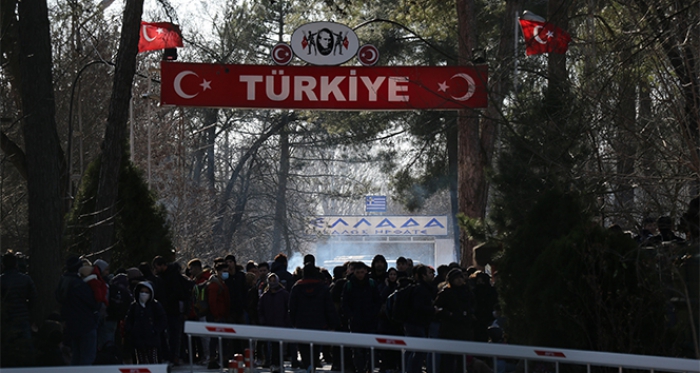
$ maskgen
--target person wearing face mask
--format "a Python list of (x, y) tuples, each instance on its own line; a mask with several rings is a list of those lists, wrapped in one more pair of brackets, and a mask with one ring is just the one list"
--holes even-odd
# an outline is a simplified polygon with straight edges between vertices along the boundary
[(154, 291), (151, 283), (145, 281), (137, 284), (135, 288), (134, 295), (135, 301), (131, 304), (125, 320), (125, 329), (126, 335), (136, 352), (137, 364), (159, 364), (159, 360), (158, 351), (161, 345), (162, 334), (167, 327), (167, 317), (161, 304), (154, 297)]
[(229, 322), (228, 317), (230, 313), (230, 294), (226, 282), (229, 277), (229, 265), (225, 262), (220, 262), (215, 264), (215, 274), (210, 278), (208, 287), (207, 288), (207, 294), (210, 310), (210, 317), (208, 317), (208, 321), (219, 322)]
[[(206, 288), (210, 314), (207, 317), (207, 321), (221, 323), (230, 322), (230, 294), (227, 286), (225, 282), (229, 277), (229, 265), (224, 261), (215, 261), (215, 274), (209, 278), (209, 284)], [(210, 346), (211, 358), (208, 365), (208, 369), (219, 369), (218, 358), (215, 354), (216, 351), (225, 357), (226, 353), (218, 350), (218, 343), (212, 338)]]

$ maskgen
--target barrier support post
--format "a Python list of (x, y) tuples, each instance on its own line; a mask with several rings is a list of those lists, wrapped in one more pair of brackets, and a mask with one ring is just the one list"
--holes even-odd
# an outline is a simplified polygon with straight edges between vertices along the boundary
[(223, 344), (222, 340), (223, 340), (221, 336), (219, 336), (218, 339), (218, 343), (219, 349), (218, 354), (219, 352), (219, 364), (220, 368), (224, 368), (223, 361)]
[(189, 334), (187, 335), (188, 339), (189, 357), (190, 369), (190, 373), (194, 373), (193, 358), (193, 350), (192, 339), (192, 335)]

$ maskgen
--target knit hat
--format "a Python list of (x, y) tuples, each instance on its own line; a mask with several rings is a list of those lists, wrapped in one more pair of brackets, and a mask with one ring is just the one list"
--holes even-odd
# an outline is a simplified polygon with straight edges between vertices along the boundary
[(83, 277), (87, 277), (92, 274), (93, 270), (93, 267), (91, 266), (85, 265), (81, 267), (80, 268), (78, 271), (82, 278)]
[(126, 271), (129, 281), (138, 279), (143, 278), (143, 274), (142, 273), (139, 269), (135, 267), (131, 267), (126, 270)]
[(72, 255), (67, 258), (65, 266), (66, 271), (71, 272), (77, 272), (83, 264), (81, 260), (78, 256)]
[(101, 259), (97, 259), (94, 263), (94, 265), (98, 266), (100, 270), (100, 274), (104, 274), (105, 269), (110, 266), (109, 265), (108, 262), (105, 261)]
[(450, 282), (452, 281), (459, 276), (462, 276), (463, 274), (460, 268), (453, 268), (448, 272), (447, 277), (448, 282)]

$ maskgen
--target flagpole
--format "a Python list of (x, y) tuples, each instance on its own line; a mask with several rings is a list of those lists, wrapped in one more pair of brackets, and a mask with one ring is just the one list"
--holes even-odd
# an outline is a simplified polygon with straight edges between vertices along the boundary
[(517, 86), (518, 78), (518, 38), (519, 16), (519, 12), (517, 9), (515, 13), (514, 32), (514, 88), (514, 92), (517, 97), (518, 91), (518, 84)]

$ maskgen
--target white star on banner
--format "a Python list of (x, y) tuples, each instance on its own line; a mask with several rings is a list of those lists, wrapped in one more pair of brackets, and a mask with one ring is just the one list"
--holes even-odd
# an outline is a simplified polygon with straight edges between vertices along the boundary
[(207, 81), (206, 79), (203, 79), (203, 81), (200, 85), (203, 89), (203, 91), (206, 91), (208, 89), (212, 90), (211, 85), (211, 81)]

